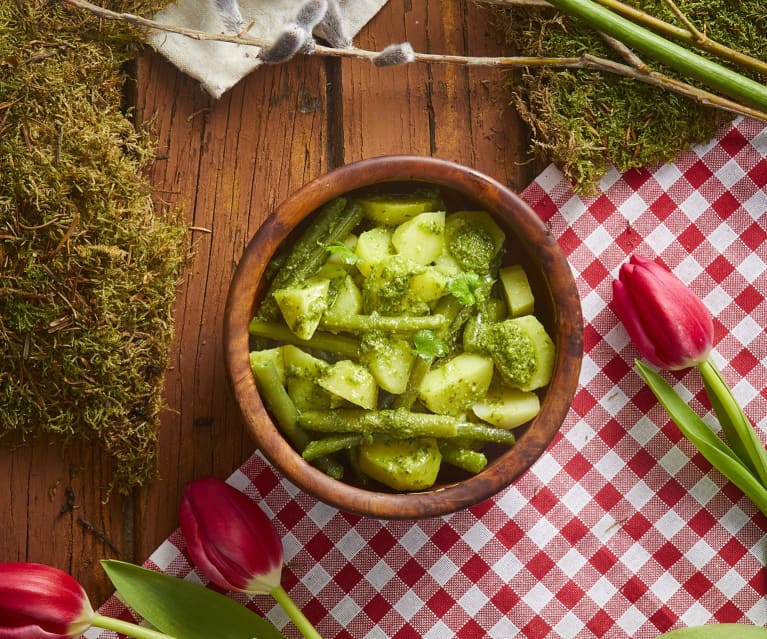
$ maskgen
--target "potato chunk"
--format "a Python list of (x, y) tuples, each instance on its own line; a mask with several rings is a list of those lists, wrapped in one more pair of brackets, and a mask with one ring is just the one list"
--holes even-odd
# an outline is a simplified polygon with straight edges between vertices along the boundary
[(360, 446), (358, 458), (360, 469), (370, 477), (398, 491), (410, 491), (427, 489), (433, 485), (436, 480), (441, 464), (441, 454), (436, 440), (431, 438), (378, 441)]
[(435, 413), (457, 415), (463, 413), (473, 404), (486, 395), (492, 380), (494, 366), (492, 358), (472, 353), (462, 353), (442, 365), (427, 372), (419, 386), (419, 397), (430, 411)]

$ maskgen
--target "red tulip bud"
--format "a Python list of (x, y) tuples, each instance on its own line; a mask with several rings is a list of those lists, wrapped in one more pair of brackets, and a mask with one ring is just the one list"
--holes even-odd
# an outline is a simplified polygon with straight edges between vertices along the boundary
[(632, 256), (629, 263), (624, 264), (620, 269), (619, 280), (613, 281), (613, 298), (611, 306), (641, 354), (656, 366), (670, 370), (677, 370), (697, 365), (707, 360), (713, 342), (713, 322), (709, 311), (698, 297), (684, 284), (665, 268), (640, 256)]
[(33, 563), (10, 563), (0, 563), (0, 639), (64, 639), (78, 636), (90, 627), (94, 613), (85, 592), (78, 582), (65, 572), (49, 566)]
[(223, 588), (255, 594), (269, 594), (279, 587), (283, 560), (283, 549), (281, 540), (269, 519), (256, 503), (244, 494), (222, 481), (214, 478), (204, 478), (188, 484), (180, 506), (180, 525), (192, 560), (211, 581)]

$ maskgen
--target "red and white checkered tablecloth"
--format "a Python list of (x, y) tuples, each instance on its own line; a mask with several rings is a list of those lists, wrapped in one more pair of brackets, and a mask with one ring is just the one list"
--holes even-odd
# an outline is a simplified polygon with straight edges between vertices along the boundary
[[(767, 128), (763, 123), (741, 119), (723, 129), (715, 140), (682, 155), (675, 163), (603, 178), (597, 197), (575, 196), (556, 167), (547, 168), (522, 195), (551, 226), (577, 278), (585, 319), (585, 353), (579, 389), (566, 422), (546, 453), (511, 487), (477, 507), (445, 517), (416, 522), (383, 522), (342, 513), (301, 493), (256, 453), (229, 480), (261, 503), (283, 536), (286, 559), (284, 586), (326, 639), (564, 638), (651, 639), (672, 628), (722, 622), (767, 625), (767, 519), (684, 440), (632, 368), (637, 353), (607, 305), (619, 267), (634, 251), (664, 263), (702, 297), (715, 316), (715, 356), (746, 412), (766, 436), (767, 429)], [(153, 552), (146, 566), (199, 580), (190, 566), (178, 531)], [(673, 381), (697, 411), (705, 413), (701, 380), (695, 371), (679, 372)], [(268, 596), (258, 596), (248, 604), (272, 620), (289, 637), (299, 636), (279, 607)], [(101, 608), (105, 614), (128, 615), (115, 597)], [(92, 629), (86, 637), (107, 639), (115, 634)]]

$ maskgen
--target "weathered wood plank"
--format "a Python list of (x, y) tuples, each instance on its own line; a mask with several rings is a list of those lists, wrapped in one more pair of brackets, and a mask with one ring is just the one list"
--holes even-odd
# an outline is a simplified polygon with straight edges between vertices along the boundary
[[(508, 103), (504, 85), (511, 77), (509, 72), (497, 68), (413, 63), (407, 66), (378, 68), (364, 61), (344, 61), (342, 66), (344, 131), (344, 159), (348, 161), (386, 154), (403, 153), (427, 154), (469, 165), (494, 177), (518, 190), (528, 183), (526, 129)], [(509, 53), (494, 22), (496, 16), (490, 8), (469, 1), (449, 3), (435, 1), (415, 3), (404, 0), (392, 0), (359, 36), (358, 47), (379, 50), (392, 43), (407, 41), (419, 52), (471, 55), (501, 55)]]
[(140, 88), (137, 107), (143, 120), (152, 121), (159, 141), (159, 157), (150, 174), (159, 200), (183, 207), (186, 221), (191, 225), (191, 260), (186, 270), (175, 307), (176, 331), (166, 383), (166, 399), (169, 409), (163, 417), (160, 451), (160, 479), (141, 493), (136, 517), (137, 553), (144, 558), (177, 526), (177, 507), (187, 481), (207, 475), (226, 477), (254, 451), (230, 392), (223, 363), (222, 332), (224, 306), (229, 280), (247, 241), (270, 212), (287, 195), (326, 169), (325, 78), (321, 59), (300, 60), (275, 68), (261, 68), (217, 101), (204, 96), (194, 81), (180, 75), (172, 66), (150, 53), (141, 58), (138, 75)]
[(54, 438), (42, 438), (17, 448), (0, 448), (0, 475), (9, 479), (8, 489), (0, 491), (0, 512), (3, 516), (3, 529), (0, 538), (0, 560), (5, 561), (28, 561), (49, 564), (68, 572), (81, 582), (94, 602), (102, 601), (111, 591), (98, 564), (100, 558), (131, 558), (132, 550), (130, 537), (132, 530), (129, 501), (114, 493), (105, 504), (109, 482), (109, 469), (95, 445), (77, 444), (65, 446)]

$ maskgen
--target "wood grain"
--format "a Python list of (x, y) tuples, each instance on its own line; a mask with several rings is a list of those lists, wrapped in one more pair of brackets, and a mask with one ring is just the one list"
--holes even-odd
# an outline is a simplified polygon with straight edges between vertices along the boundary
[[(233, 402), (223, 367), (222, 334), (224, 303), (232, 273), (248, 240), (262, 222), (286, 195), (325, 170), (326, 123), (322, 106), (326, 101), (323, 62), (318, 59), (302, 60), (254, 73), (218, 101), (205, 97), (193, 81), (182, 77), (168, 64), (151, 56), (143, 57), (138, 76), (145, 86), (137, 105), (141, 118), (157, 127), (162, 160), (156, 162), (150, 178), (167, 205), (181, 205), (192, 229), (190, 239), (191, 258), (176, 303), (176, 337), (171, 353), (171, 366), (166, 377), (166, 398), (170, 409), (163, 417), (160, 447), (160, 479), (140, 494), (136, 528), (170, 533), (177, 524), (176, 510), (186, 481), (208, 475), (226, 477), (253, 452), (253, 445), (242, 426), (239, 410)], [(157, 535), (137, 538), (138, 555), (146, 557), (158, 543)]]
[(109, 470), (94, 445), (84, 444), (64, 446), (55, 439), (42, 438), (18, 447), (0, 449), (0, 475), (9, 478), (9, 487), (0, 492), (0, 512), (3, 516), (3, 529), (0, 538), (0, 561), (29, 561), (48, 564), (69, 572), (82, 583), (90, 585), (89, 593), (94, 601), (101, 601), (111, 590), (102, 577), (98, 561), (102, 558), (132, 558), (133, 523), (130, 500), (113, 494), (108, 502), (103, 504), (110, 479)]
[[(0, 561), (32, 560), (56, 565), (77, 577), (97, 604), (112, 590), (97, 562), (100, 558), (115, 557), (141, 563), (177, 525), (176, 511), (185, 483), (208, 474), (226, 478), (255, 448), (235, 404), (224, 372), (222, 330), (225, 295), (232, 273), (249, 238), (280, 201), (314, 177), (339, 164), (383, 154), (416, 153), (466, 163), (519, 190), (534, 177), (526, 156), (527, 134), (505, 102), (503, 84), (509, 76), (501, 70), (414, 65), (380, 70), (365, 62), (300, 58), (280, 67), (259, 69), (216, 102), (159, 56), (147, 50), (137, 59), (134, 101), (138, 121), (151, 127), (157, 142), (157, 158), (150, 170), (158, 208), (181, 206), (188, 225), (191, 256), (181, 282), (174, 310), (176, 332), (167, 373), (160, 445), (160, 477), (151, 485), (126, 499), (114, 494), (104, 503), (110, 473), (95, 445), (78, 444), (63, 448), (61, 442), (45, 440), (13, 448), (0, 448), (0, 476), (10, 477), (10, 490), (0, 492)], [(354, 42), (359, 46), (380, 49), (392, 42), (410, 41), (417, 50), (450, 53), (504, 53), (490, 10), (467, 0), (429, 1), (391, 0)]]
[[(510, 106), (504, 85), (512, 78), (510, 72), (492, 68), (413, 64), (402, 67), (378, 68), (364, 61), (346, 60), (342, 64), (344, 153), (345, 162), (388, 154), (409, 153), (428, 155), (469, 165), (520, 191), (534, 176), (528, 175), (527, 132)], [(411, 2), (407, 0), (392, 0), (360, 34), (358, 46), (378, 51), (393, 42), (408, 41), (418, 52), (451, 54), (500, 55), (508, 53), (495, 21), (495, 14), (473, 2)]]

